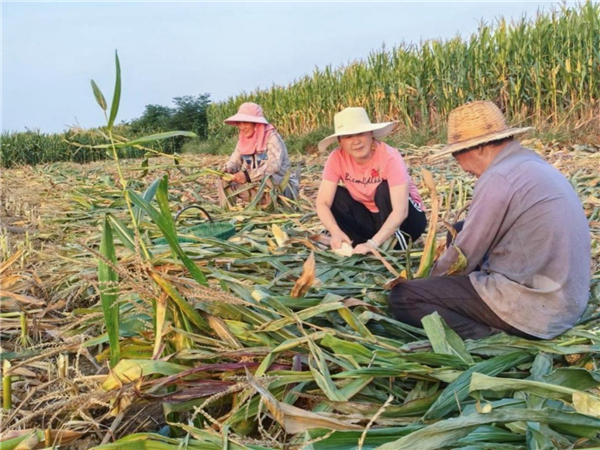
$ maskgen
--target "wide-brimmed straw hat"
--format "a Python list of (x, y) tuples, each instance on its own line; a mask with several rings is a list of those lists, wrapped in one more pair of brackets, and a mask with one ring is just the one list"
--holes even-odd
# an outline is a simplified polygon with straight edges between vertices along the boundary
[(532, 127), (512, 128), (508, 127), (504, 116), (498, 107), (491, 101), (475, 101), (457, 108), (450, 112), (448, 120), (448, 143), (443, 149), (429, 158), (431, 160), (436, 160), (456, 152), (519, 134), (532, 129)]
[(264, 116), (262, 108), (258, 104), (250, 102), (245, 103), (241, 104), (236, 114), (226, 119), (223, 123), (230, 125), (235, 125), (240, 122), (246, 122), (262, 124), (269, 124)]
[(341, 136), (357, 134), (372, 131), (374, 137), (383, 137), (391, 133), (396, 126), (396, 122), (372, 123), (371, 122), (364, 108), (360, 107), (349, 107), (334, 115), (334, 127), (335, 133), (320, 141), (318, 147), (320, 151), (324, 151), (332, 144), (337, 143), (337, 138)]

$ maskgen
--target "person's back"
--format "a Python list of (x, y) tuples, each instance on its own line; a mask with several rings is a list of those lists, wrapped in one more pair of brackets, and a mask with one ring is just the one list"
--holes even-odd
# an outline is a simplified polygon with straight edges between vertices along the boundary
[(532, 129), (528, 127), (509, 127), (500, 109), (491, 101), (474, 101), (452, 110), (448, 119), (448, 143), (430, 161), (453, 157), (463, 171), (478, 177), (467, 216), (430, 272), (430, 277), (406, 281), (393, 287), (388, 302), (395, 319), (419, 327), (424, 317), (435, 312), (464, 339), (477, 339), (501, 332), (527, 339), (549, 339), (561, 334), (576, 324), (585, 310), (589, 294), (591, 251), (589, 229), (582, 205), (574, 189), (563, 175), (531, 150), (523, 148), (513, 137)]
[(587, 305), (590, 276), (590, 243), (589, 228), (580, 200), (568, 180), (557, 170), (532, 151), (524, 148), (516, 141), (506, 147), (479, 180), (476, 189), (491, 183), (509, 198), (509, 204), (499, 229), (479, 272), (473, 272), (470, 277), (476, 290), (491, 308), (508, 323), (535, 336), (547, 338), (556, 336), (574, 325)]

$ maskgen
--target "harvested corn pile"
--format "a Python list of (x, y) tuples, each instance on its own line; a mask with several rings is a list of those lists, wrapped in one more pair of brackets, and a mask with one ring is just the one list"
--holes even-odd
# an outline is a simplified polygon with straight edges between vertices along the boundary
[[(2, 200), (2, 345), (3, 377), (2, 448), (41, 448), (60, 444), (60, 448), (145, 449), (431, 449), (452, 448), (477, 449), (588, 448), (600, 446), (600, 199), (599, 148), (566, 146), (525, 141), (570, 178), (582, 201), (590, 224), (594, 264), (590, 306), (577, 327), (552, 341), (529, 341), (504, 334), (465, 343), (435, 315), (425, 318), (422, 330), (392, 320), (386, 305), (386, 285), (400, 272), (416, 274), (424, 250), (418, 241), (408, 254), (384, 248), (380, 257), (339, 255), (328, 250), (313, 204), (325, 155), (305, 159), (301, 194), (294, 203), (275, 198), (264, 210), (259, 204), (239, 205), (226, 212), (219, 209), (211, 170), (222, 166), (222, 157), (187, 157), (176, 165), (168, 158), (151, 158), (149, 168), (134, 160), (123, 162), (131, 203), (127, 205), (113, 162), (96, 163), (84, 166), (66, 163), (3, 170)], [(444, 240), (443, 220), (452, 222), (469, 201), (474, 183), (453, 164), (425, 165), (424, 160), (435, 148), (407, 149), (405, 159), (430, 211), (432, 198), (422, 182), (421, 167), (432, 172), (439, 198), (438, 245)], [(179, 209), (195, 202), (206, 208), (216, 221), (235, 225), (235, 235), (226, 240), (180, 233), (205, 221), (204, 216), (190, 209), (175, 223), (172, 218)]]

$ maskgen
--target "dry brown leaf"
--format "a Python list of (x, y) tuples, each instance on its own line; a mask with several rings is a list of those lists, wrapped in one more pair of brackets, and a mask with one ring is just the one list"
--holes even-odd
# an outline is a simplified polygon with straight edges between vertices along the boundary
[(435, 184), (432, 174), (427, 169), (422, 169), (422, 176), (423, 182), (430, 192), (431, 200), (431, 208), (429, 216), (429, 223), (428, 232), (422, 258), (415, 278), (421, 278), (427, 276), (430, 269), (433, 263), (434, 253), (436, 245), (436, 236), (438, 217), (439, 205), (439, 201)]
[(317, 413), (301, 409), (291, 405), (279, 402), (265, 387), (261, 386), (248, 370), (246, 369), (248, 380), (252, 386), (261, 396), (273, 418), (276, 421), (284, 428), (286, 432), (293, 434), (302, 433), (308, 430), (318, 428), (326, 428), (332, 430), (362, 430), (363, 427), (344, 421)]
[(208, 314), (204, 315), (204, 316), (212, 330), (224, 341), (234, 348), (240, 349), (244, 347), (242, 345), (235, 336), (229, 329), (223, 320), (215, 316)]
[(316, 263), (313, 251), (303, 265), (303, 270), (302, 274), (298, 280), (297, 280), (291, 293), (291, 297), (296, 298), (303, 297), (314, 283), (316, 271)]
[(381, 310), (375, 306), (353, 297), (352, 297), (342, 300), (341, 303), (342, 303), (348, 308), (356, 306), (362, 306), (371, 311), (379, 314), (383, 314)]
[(273, 224), (271, 228), (274, 236), (277, 243), (278, 247), (284, 247), (289, 238), (289, 237), (286, 232), (281, 229), (277, 224)]
[(20, 258), (24, 251), (25, 250), (21, 249), (14, 254), (6, 261), (1, 264), (0, 269), (0, 274), (1, 274), (12, 266), (12, 264), (18, 260)]

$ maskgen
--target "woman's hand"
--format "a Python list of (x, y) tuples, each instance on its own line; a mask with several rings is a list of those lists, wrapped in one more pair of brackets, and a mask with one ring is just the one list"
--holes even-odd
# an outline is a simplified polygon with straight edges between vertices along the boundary
[(227, 165), (226, 164), (222, 170), (223, 173), (230, 174), (234, 173), (234, 171)]
[(246, 177), (243, 171), (239, 171), (233, 175), (233, 179), (232, 181), (237, 184), (245, 184), (247, 180), (246, 181)]
[(336, 233), (332, 233), (330, 243), (332, 249), (337, 249), (341, 248), (342, 243), (345, 242), (350, 245), (353, 243), (350, 239), (346, 234), (341, 231), (340, 231)]
[(354, 249), (352, 254), (361, 254), (366, 255), (364, 254), (372, 253), (375, 249), (372, 244), (368, 242), (357, 245)]

